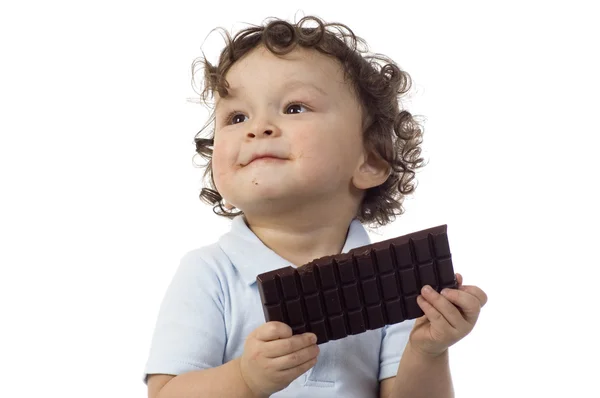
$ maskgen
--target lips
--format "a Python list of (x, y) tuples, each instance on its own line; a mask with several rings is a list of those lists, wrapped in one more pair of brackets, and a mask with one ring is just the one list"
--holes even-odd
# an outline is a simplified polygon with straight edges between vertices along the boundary
[(246, 166), (250, 164), (256, 160), (265, 159), (283, 160), (287, 160), (286, 159), (278, 155), (269, 153), (265, 153), (261, 154), (256, 154), (251, 157), (249, 161), (245, 164)]

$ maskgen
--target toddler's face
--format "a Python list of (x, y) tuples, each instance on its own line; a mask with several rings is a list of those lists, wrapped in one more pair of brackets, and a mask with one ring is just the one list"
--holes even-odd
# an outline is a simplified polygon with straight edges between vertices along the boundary
[(213, 170), (216, 187), (226, 201), (247, 213), (286, 209), (317, 201), (337, 200), (341, 205), (350, 199), (352, 187), (352, 177), (359, 165), (363, 151), (360, 106), (348, 85), (343, 80), (343, 71), (336, 61), (314, 50), (298, 48), (283, 57), (278, 57), (263, 47), (258, 47), (233, 65), (226, 76), (230, 86), (227, 98), (216, 97), (216, 118), (213, 160)]

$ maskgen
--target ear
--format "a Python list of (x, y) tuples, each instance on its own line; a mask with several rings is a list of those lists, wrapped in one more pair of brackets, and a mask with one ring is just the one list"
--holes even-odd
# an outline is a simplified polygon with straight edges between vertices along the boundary
[(384, 183), (391, 173), (391, 168), (387, 162), (373, 152), (367, 152), (366, 149), (355, 172), (352, 179), (353, 185), (357, 188), (363, 190), (378, 186)]

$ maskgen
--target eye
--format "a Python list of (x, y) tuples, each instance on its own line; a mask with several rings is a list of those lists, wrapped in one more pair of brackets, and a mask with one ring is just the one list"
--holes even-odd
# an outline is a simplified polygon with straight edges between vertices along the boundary
[(302, 109), (304, 109), (306, 111), (307, 109), (305, 105), (301, 103), (288, 103), (290, 104), (286, 105), (286, 112), (284, 113), (288, 113), (288, 112), (292, 114), (302, 113)]
[(226, 123), (229, 124), (238, 124), (245, 121), (248, 117), (238, 111), (231, 111), (226, 118)]

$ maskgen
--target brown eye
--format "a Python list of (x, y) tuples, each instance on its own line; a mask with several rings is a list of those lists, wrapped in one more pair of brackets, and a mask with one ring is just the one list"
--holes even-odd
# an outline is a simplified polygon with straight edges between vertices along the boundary
[(306, 108), (304, 105), (300, 104), (291, 104), (286, 107), (286, 113), (296, 114), (298, 113), (302, 113), (302, 109), (306, 110)]
[(246, 117), (245, 115), (238, 113), (233, 115), (230, 118), (231, 124), (236, 124), (244, 122)]

